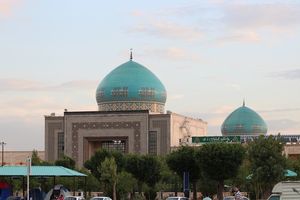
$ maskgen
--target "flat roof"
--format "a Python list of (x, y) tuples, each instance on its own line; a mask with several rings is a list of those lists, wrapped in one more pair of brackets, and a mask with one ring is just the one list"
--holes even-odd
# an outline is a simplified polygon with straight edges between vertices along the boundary
[[(43, 176), (47, 177), (47, 176), (51, 177), (55, 176), (74, 177), (81, 177), (88, 176), (84, 174), (61, 166), (31, 166), (31, 172), (30, 176)], [(27, 172), (28, 168), (27, 166), (0, 166), (0, 176), (27, 176)]]

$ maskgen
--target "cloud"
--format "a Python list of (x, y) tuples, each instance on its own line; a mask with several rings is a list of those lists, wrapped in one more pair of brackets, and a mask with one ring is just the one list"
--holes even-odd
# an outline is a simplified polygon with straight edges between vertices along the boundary
[(166, 38), (180, 39), (188, 41), (192, 41), (200, 39), (203, 35), (203, 32), (199, 30), (199, 28), (186, 25), (184, 25), (177, 23), (173, 23), (169, 21), (157, 20), (156, 21), (146, 22), (141, 23), (137, 25), (133, 28), (131, 28), (130, 32), (133, 33), (145, 33), (149, 35)]
[(168, 100), (177, 100), (185, 98), (184, 97), (184, 95), (182, 94), (170, 94), (172, 95), (168, 95)]
[(300, 108), (284, 108), (282, 109), (277, 109), (267, 110), (263, 110), (257, 111), (260, 113), (266, 113), (281, 112), (299, 112), (300, 110)]
[(136, 17), (140, 17), (144, 15), (144, 13), (143, 12), (139, 10), (134, 10), (136, 11), (132, 11), (131, 14), (132, 16)]
[(293, 70), (289, 70), (278, 72), (274, 72), (268, 75), (271, 77), (286, 79), (291, 80), (300, 79), (300, 69), (295, 69)]
[[(198, 40), (207, 37), (210, 41), (224, 44), (230, 42), (249, 43), (257, 43), (269, 38), (268, 35), (272, 34), (272, 36), (282, 39), (285, 37), (292, 35), (296, 36), (296, 30), (299, 29), (300, 21), (300, 4), (296, 2), (276, 1), (275, 3), (271, 1), (258, 2), (244, 1), (209, 1), (205, 3), (191, 3), (177, 7), (165, 8), (152, 14), (151, 16), (156, 16), (157, 22), (145, 23), (136, 27), (134, 31), (143, 32), (162, 37), (179, 37), (188, 40)], [(176, 23), (172, 23), (169, 21), (176, 21)], [(142, 19), (145, 19), (146, 14)]]
[(75, 80), (67, 82), (57, 85), (51, 85), (44, 82), (36, 81), (32, 80), (16, 79), (0, 79), (0, 91), (48, 91), (62, 89), (95, 89), (95, 87), (98, 83), (97, 81), (89, 80)]
[(188, 50), (182, 48), (174, 47), (170, 47), (168, 48), (150, 49), (145, 49), (145, 54), (148, 55), (153, 55), (154, 57), (158, 57), (162, 59), (177, 60), (187, 60), (198, 61), (200, 60), (199, 55), (196, 54), (188, 51)]
[(216, 42), (221, 45), (230, 42), (245, 42), (256, 43), (261, 41), (261, 37), (255, 32), (251, 31), (248, 32), (246, 31), (244, 32), (230, 33), (227, 35), (222, 36), (216, 39)]
[(300, 15), (300, 4), (275, 3), (257, 3), (253, 4), (249, 3), (235, 3), (231, 4), (223, 3), (223, 11), (224, 15), (223, 20), (224, 24), (229, 28), (241, 30), (256, 30), (262, 28), (268, 28), (274, 30), (284, 30), (287, 28), (291, 29), (295, 25), (299, 25)]
[(23, 0), (1, 0), (0, 3), (0, 20), (2, 16), (3, 17), (8, 17), (12, 16), (12, 14), (13, 10), (23, 2)]
[(295, 133), (299, 134), (300, 132), (300, 121), (298, 121), (287, 119), (279, 119), (277, 120), (270, 120), (266, 121), (267, 124), (269, 129), (268, 132), (270, 134), (275, 134), (279, 133), (284, 134), (295, 134)]

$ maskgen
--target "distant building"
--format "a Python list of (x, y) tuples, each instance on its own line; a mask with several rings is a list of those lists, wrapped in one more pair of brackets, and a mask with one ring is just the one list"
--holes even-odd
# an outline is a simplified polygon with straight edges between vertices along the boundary
[[(27, 158), (32, 156), (32, 151), (4, 151), (3, 154), (3, 165), (8, 165), (12, 166), (19, 165), (26, 165), (26, 160)], [(46, 159), (45, 158), (45, 152), (43, 151), (37, 151), (38, 157), (42, 160)], [(2, 152), (0, 155), (0, 163), (2, 160)], [(0, 164), (2, 164), (1, 162)]]
[(98, 111), (83, 111), (79, 112), (69, 111), (65, 111), (63, 116), (55, 116), (54, 113), (45, 117), (45, 159), (48, 161), (54, 161), (66, 155), (74, 159), (78, 166), (82, 166), (84, 162), (90, 158), (98, 148), (112, 149), (127, 153), (135, 153), (159, 155), (164, 155), (168, 153), (174, 148), (186, 143), (191, 136), (205, 136), (207, 133), (207, 122), (200, 119), (195, 119), (168, 111), (166, 114), (164, 108), (167, 96), (166, 89), (159, 79), (149, 70), (145, 67), (136, 62), (132, 61), (132, 57), (129, 61), (117, 67), (104, 78), (99, 85), (96, 91), (96, 98), (98, 106)]

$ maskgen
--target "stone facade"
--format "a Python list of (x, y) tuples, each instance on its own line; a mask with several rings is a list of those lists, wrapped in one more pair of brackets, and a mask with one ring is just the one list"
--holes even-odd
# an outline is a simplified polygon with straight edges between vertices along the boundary
[(170, 112), (166, 114), (153, 114), (146, 110), (138, 111), (94, 111), (72, 112), (65, 112), (63, 116), (45, 116), (45, 160), (54, 162), (64, 154), (74, 159), (79, 167), (87, 160), (91, 157), (98, 148), (121, 148), (124, 153), (135, 153), (159, 155), (164, 155), (170, 152), (171, 148), (181, 145), (184, 140), (190, 136), (202, 136), (206, 135), (207, 123), (201, 120), (190, 118)]

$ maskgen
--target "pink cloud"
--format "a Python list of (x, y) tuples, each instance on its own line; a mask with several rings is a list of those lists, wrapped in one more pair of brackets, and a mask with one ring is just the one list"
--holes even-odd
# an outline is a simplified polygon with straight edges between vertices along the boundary
[(252, 43), (256, 43), (261, 41), (261, 38), (258, 33), (257, 33), (253, 31), (240, 31), (238, 32), (234, 32), (228, 33), (228, 34), (221, 37), (216, 40), (218, 44), (222, 45), (229, 42), (243, 42)]
[(1, 16), (4, 17), (8, 17), (12, 16), (12, 14), (15, 8), (20, 5), (23, 1), (24, 0), (1, 0), (0, 3), (0, 18)]
[(185, 49), (177, 47), (168, 47), (168, 48), (150, 49), (146, 49), (145, 51), (147, 55), (151, 54), (155, 56), (155, 57), (159, 57), (163, 59), (178, 60), (189, 60), (198, 61), (200, 60), (200, 56)]
[(224, 4), (224, 19), (223, 17), (224, 22), (227, 27), (232, 28), (239, 30), (241, 29), (246, 30), (255, 30), (260, 28), (279, 29), (293, 28), (294, 24), (299, 24), (300, 14), (300, 6), (296, 4), (295, 5), (291, 4), (280, 3), (268, 4), (254, 4), (237, 3), (233, 4)]
[(168, 38), (177, 38), (189, 41), (193, 41), (199, 39), (203, 36), (203, 32), (198, 29), (199, 28), (189, 26), (187, 25), (183, 25), (166, 21), (158, 20), (150, 22), (148, 22), (144, 23), (144, 22), (137, 25), (133, 28), (132, 27), (131, 32), (135, 32), (146, 33), (151, 35), (163, 37)]
[(0, 79), (0, 91), (48, 91), (62, 89), (81, 89), (79, 88), (86, 89), (95, 89), (98, 83), (98, 81), (90, 80), (74, 80), (67, 82), (62, 83), (58, 85), (53, 85), (47, 84), (44, 82), (37, 81), (33, 80), (15, 79)]

